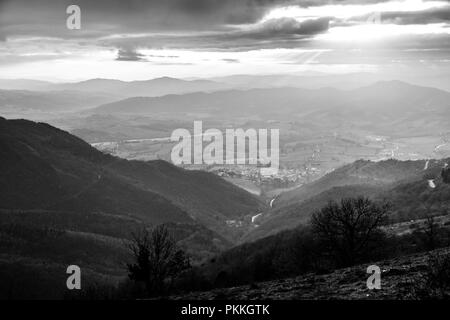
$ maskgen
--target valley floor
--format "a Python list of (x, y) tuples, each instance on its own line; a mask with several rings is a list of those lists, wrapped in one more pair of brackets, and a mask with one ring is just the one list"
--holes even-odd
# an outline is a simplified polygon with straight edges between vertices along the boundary
[[(430, 252), (425, 252), (367, 264), (337, 270), (332, 273), (323, 275), (309, 274), (289, 279), (276, 280), (238, 287), (218, 289), (206, 292), (195, 292), (169, 298), (176, 300), (212, 300), (216, 299), (223, 300), (277, 300), (348, 299), (352, 300), (377, 299), (397, 300), (412, 299), (411, 293), (427, 269), (427, 263)], [(381, 289), (368, 290), (366, 282), (370, 274), (366, 273), (367, 267), (372, 264), (380, 267), (382, 272), (381, 277)], [(433, 251), (432, 253), (450, 254), (450, 247)]]

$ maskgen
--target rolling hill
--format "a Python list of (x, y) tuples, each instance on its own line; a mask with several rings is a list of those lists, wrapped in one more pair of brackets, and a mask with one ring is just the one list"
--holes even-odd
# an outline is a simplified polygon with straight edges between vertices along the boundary
[[(375, 162), (361, 160), (340, 168), (328, 174), (316, 181), (280, 195), (274, 204), (274, 208), (264, 213), (258, 220), (259, 226), (244, 236), (243, 241), (251, 241), (308, 223), (312, 214), (324, 206), (330, 201), (339, 201), (343, 198), (362, 196), (368, 197), (377, 201), (388, 201), (391, 205), (391, 221), (407, 221), (424, 217), (428, 215), (441, 215), (450, 213), (450, 185), (443, 182), (440, 175), (442, 168), (450, 159), (430, 160), (427, 166), (425, 166), (426, 161), (404, 161), (390, 160)], [(430, 180), (434, 180), (434, 188), (429, 185)]]
[(102, 105), (91, 110), (93, 113), (108, 114), (138, 114), (142, 115), (159, 114), (170, 115), (177, 117), (188, 114), (199, 114), (203, 116), (228, 118), (257, 116), (263, 119), (301, 119), (312, 123), (316, 123), (327, 128), (347, 127), (361, 128), (389, 135), (411, 135), (415, 134), (445, 131), (450, 125), (450, 92), (431, 88), (417, 86), (398, 81), (386, 81), (351, 90), (342, 90), (326, 87), (318, 89), (282, 88), (275, 88), (240, 90), (227, 90), (216, 92), (199, 92), (180, 95), (175, 94), (158, 97), (135, 97)]
[(48, 125), (24, 120), (6, 120), (2, 118), (0, 124), (1, 165), (3, 169), (1, 173), (1, 208), (30, 210), (36, 209), (109, 213), (136, 217), (148, 223), (178, 222), (183, 223), (200, 223), (232, 241), (235, 236), (225, 223), (227, 219), (240, 218), (254, 213), (265, 207), (257, 198), (214, 175), (203, 172), (183, 170), (162, 161), (144, 162), (128, 161), (103, 154), (80, 139)]
[(355, 162), (337, 169), (318, 180), (287, 192), (281, 194), (274, 202), (274, 207), (281, 206), (295, 202), (303, 201), (331, 188), (336, 187), (350, 185), (365, 185), (378, 186), (387, 185), (397, 181), (413, 177), (417, 177), (422, 174), (426, 161), (399, 161), (391, 159), (386, 161), (374, 162), (363, 160), (359, 160)]
[(166, 224), (177, 242), (190, 256), (195, 265), (232, 246), (238, 235), (226, 225), (226, 219), (242, 218), (264, 208), (263, 204), (250, 194), (211, 174), (184, 170), (162, 161), (145, 162), (129, 161), (103, 154), (75, 136), (44, 123), (37, 123), (25, 120), (7, 120), (0, 117), (0, 247), (0, 297), (21, 299), (44, 298), (59, 299), (68, 294), (65, 285), (67, 265), (77, 264), (82, 268), (84, 286), (94, 288), (104, 285), (116, 285), (126, 278), (126, 263), (131, 260), (127, 245), (133, 234), (145, 225)]

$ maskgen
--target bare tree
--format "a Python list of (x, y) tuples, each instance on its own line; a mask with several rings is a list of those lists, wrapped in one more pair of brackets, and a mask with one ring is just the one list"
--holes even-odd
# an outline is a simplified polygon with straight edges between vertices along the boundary
[(368, 199), (363, 197), (342, 199), (340, 203), (332, 202), (314, 214), (311, 221), (313, 232), (317, 237), (326, 253), (332, 257), (339, 266), (349, 266), (359, 262), (363, 256), (368, 256), (368, 251), (372, 249), (380, 239), (382, 235), (380, 227), (387, 219), (388, 209), (388, 205), (384, 204), (380, 206)]
[(426, 219), (424, 229), (425, 240), (425, 244), (427, 248), (427, 250), (433, 250), (438, 247), (438, 232), (439, 226), (435, 221), (435, 220), (434, 216), (429, 215)]
[(130, 279), (139, 282), (143, 282), (149, 295), (155, 295), (164, 293), (171, 285), (174, 278), (184, 270), (190, 267), (189, 260), (183, 251), (179, 249), (175, 242), (164, 225), (160, 225), (150, 231), (145, 228), (137, 234), (133, 234), (133, 238), (129, 247), (133, 255), (134, 263), (127, 265)]
[(446, 166), (448, 167), (444, 167), (441, 172), (441, 175), (444, 183), (450, 183), (450, 167)]

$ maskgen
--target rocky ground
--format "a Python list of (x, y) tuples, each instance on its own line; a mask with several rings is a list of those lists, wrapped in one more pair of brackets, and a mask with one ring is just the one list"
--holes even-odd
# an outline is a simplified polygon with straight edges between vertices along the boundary
[[(195, 292), (179, 296), (171, 297), (171, 299), (196, 300), (212, 300), (216, 299), (225, 300), (292, 300), (315, 299), (393, 299), (398, 300), (415, 298), (412, 294), (426, 271), (429, 253), (421, 253), (378, 262), (337, 270), (333, 273), (321, 275), (313, 274), (303, 275), (295, 278), (270, 281), (245, 286), (221, 289), (205, 292)], [(367, 267), (372, 264), (379, 266), (382, 272), (381, 277), (381, 289), (368, 290), (366, 282), (370, 274), (366, 273)], [(440, 253), (450, 254), (450, 247), (437, 250), (431, 253)]]

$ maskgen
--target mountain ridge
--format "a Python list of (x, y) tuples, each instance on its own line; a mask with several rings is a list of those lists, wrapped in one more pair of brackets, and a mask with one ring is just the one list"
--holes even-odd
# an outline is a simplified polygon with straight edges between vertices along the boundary
[[(328, 174), (314, 182), (280, 195), (273, 208), (265, 212), (258, 222), (258, 228), (252, 230), (243, 238), (243, 242), (251, 241), (308, 223), (311, 215), (331, 201), (339, 202), (343, 198), (349, 198), (359, 196), (367, 197), (379, 202), (387, 202), (391, 204), (391, 220), (396, 222), (422, 218), (428, 215), (441, 215), (450, 212), (450, 185), (443, 182), (441, 176), (441, 170), (450, 159), (432, 160), (402, 161), (389, 159), (385, 161), (374, 162), (365, 160), (360, 160), (340, 168)], [(429, 184), (431, 178), (435, 183), (435, 187), (431, 188)], [(360, 172), (366, 174), (361, 176)], [(428, 161), (428, 166), (424, 164)]]
[[(378, 82), (369, 86), (347, 91), (333, 88), (307, 89), (288, 87), (278, 88), (221, 90), (216, 92), (197, 92), (180, 95), (174, 94), (157, 97), (133, 97), (99, 106), (90, 111), (94, 113), (113, 114), (151, 114), (160, 112), (169, 113), (191, 113), (250, 116), (257, 112), (261, 116), (275, 117), (298, 116), (316, 121), (344, 121), (355, 124), (359, 122), (364, 126), (371, 121), (371, 127), (375, 125), (373, 120), (377, 119), (379, 126), (386, 127), (400, 124), (405, 118), (416, 122), (425, 119), (443, 126), (446, 118), (450, 115), (450, 93), (443, 90), (412, 85), (398, 82)], [(397, 90), (399, 86), (404, 89)]]
[(4, 208), (31, 210), (38, 209), (101, 212), (136, 216), (150, 223), (177, 222), (203, 224), (233, 242), (237, 236), (226, 225), (226, 219), (241, 218), (260, 210), (265, 205), (254, 196), (214, 175), (205, 172), (187, 171), (160, 160), (146, 162), (130, 161), (103, 154), (82, 140), (50, 125), (23, 120), (7, 120), (0, 117), (0, 136), (2, 173), (0, 177), (2, 183), (0, 199)]

